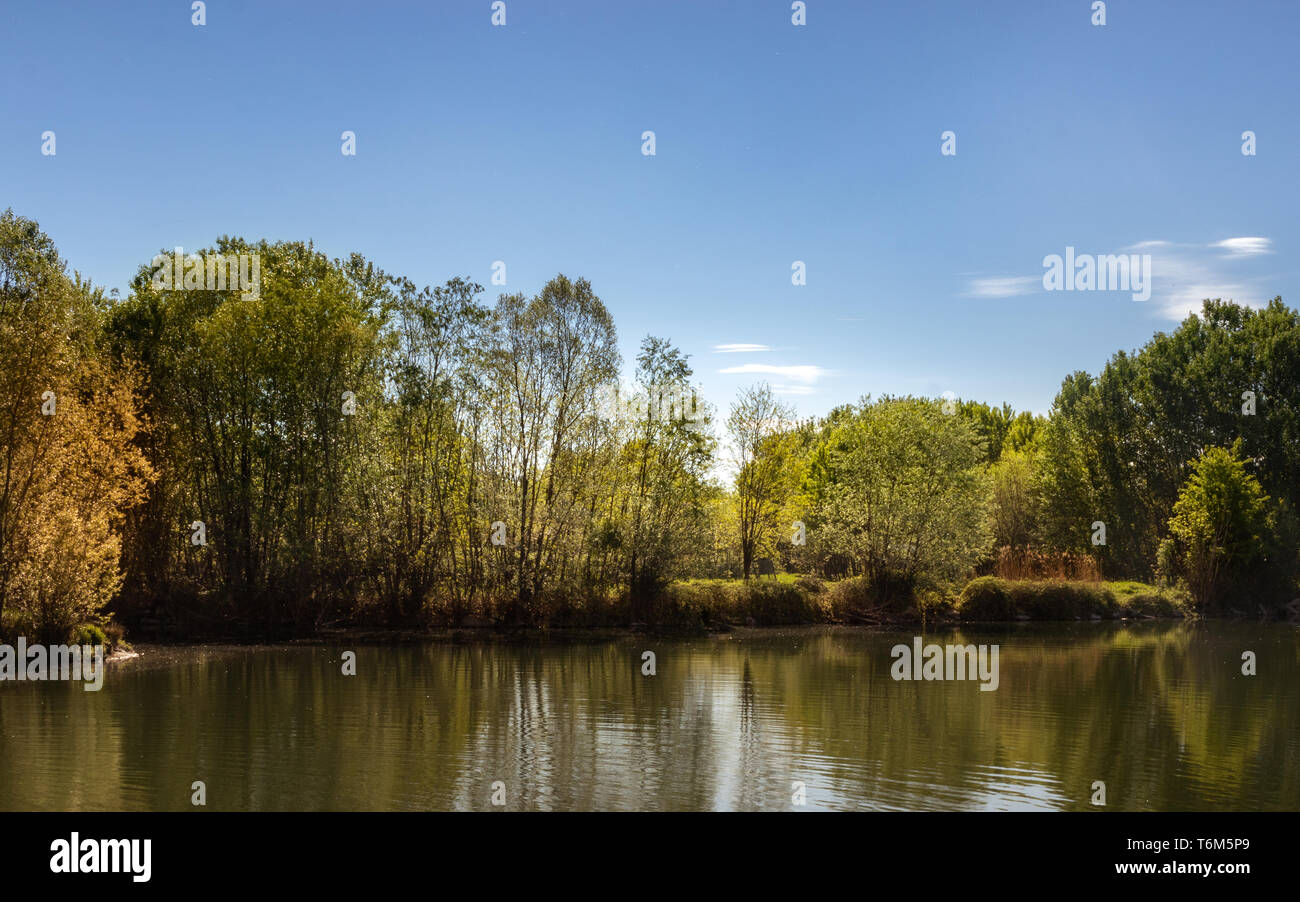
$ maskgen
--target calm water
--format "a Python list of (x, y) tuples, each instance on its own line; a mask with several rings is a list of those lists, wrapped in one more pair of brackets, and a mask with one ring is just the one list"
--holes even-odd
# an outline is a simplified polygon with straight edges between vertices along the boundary
[[(789, 810), (793, 781), (805, 783), (808, 809), (1087, 809), (1093, 781), (1104, 780), (1110, 810), (1300, 810), (1300, 631), (1284, 625), (1214, 624), (1092, 624), (931, 633), (926, 641), (1000, 644), (1000, 688), (982, 693), (975, 682), (897, 682), (890, 678), (890, 648), (913, 635), (817, 630), (672, 640), (631, 637), (597, 642), (357, 647), (358, 676), (341, 676), (341, 647), (169, 651), (156, 649), (110, 670), (101, 693), (84, 692), (80, 684), (0, 683), (0, 809), (188, 809), (193, 780), (206, 781), (209, 810), (490, 809), (493, 781), (503, 781), (508, 809)], [(1241, 676), (1241, 653), (1256, 652), (1259, 676)], [(641, 675), (641, 651), (657, 653), (657, 676)]]

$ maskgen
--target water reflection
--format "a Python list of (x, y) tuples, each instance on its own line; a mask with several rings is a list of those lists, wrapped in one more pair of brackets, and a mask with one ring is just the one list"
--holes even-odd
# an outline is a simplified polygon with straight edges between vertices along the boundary
[[(845, 630), (812, 630), (680, 640), (631, 637), (585, 643), (463, 644), (357, 649), (358, 676), (341, 676), (341, 648), (265, 648), (184, 652), (173, 662), (149, 665), (160, 653), (110, 671), (103, 692), (87, 694), (79, 684), (0, 684), (0, 809), (188, 809), (193, 780), (206, 782), (209, 810), (489, 809), (492, 782), (503, 781), (509, 810), (790, 810), (793, 781), (805, 784), (808, 809), (1085, 810), (1094, 780), (1104, 780), (1110, 810), (1237, 810), (1300, 809), (1300, 640), (1292, 626), (1218, 623), (1038, 626), (935, 634), (927, 641), (1001, 644), (1001, 684), (996, 692), (979, 692), (977, 682), (896, 682), (890, 678), (890, 647), (912, 636)], [(1243, 650), (1257, 652), (1259, 676), (1240, 675)], [(657, 676), (641, 675), (641, 651), (657, 652)]]

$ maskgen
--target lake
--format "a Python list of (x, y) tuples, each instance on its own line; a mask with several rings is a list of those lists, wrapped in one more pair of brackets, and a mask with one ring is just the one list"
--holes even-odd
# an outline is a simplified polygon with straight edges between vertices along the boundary
[[(844, 628), (749, 631), (693, 639), (633, 635), (577, 641), (453, 642), (398, 647), (357, 645), (186, 649), (144, 647), (140, 658), (110, 667), (101, 692), (86, 692), (80, 683), (0, 683), (0, 810), (187, 810), (194, 780), (205, 782), (208, 810), (492, 810), (494, 792), (508, 810), (1089, 810), (1095, 781), (1104, 781), (1107, 810), (1300, 810), (1300, 629), (1282, 624), (1204, 623), (1042, 624), (929, 632), (925, 642), (999, 645), (999, 688), (981, 692), (977, 681), (902, 681), (891, 678), (891, 649), (915, 635)], [(1256, 653), (1258, 675), (1242, 676), (1242, 652)], [(343, 651), (355, 651), (357, 675), (343, 675)], [(642, 652), (654, 651), (656, 673), (642, 675)]]

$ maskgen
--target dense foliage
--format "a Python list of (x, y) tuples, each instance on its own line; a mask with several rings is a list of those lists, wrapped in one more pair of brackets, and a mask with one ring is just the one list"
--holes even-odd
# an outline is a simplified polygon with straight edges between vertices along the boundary
[[(756, 577), (775, 569), (854, 581), (836, 595), (887, 605), (929, 596), (955, 599), (971, 576), (1155, 579), (1186, 586), (1205, 610), (1270, 609), (1296, 595), (1300, 454), (1300, 317), (1278, 299), (1258, 310), (1216, 301), (1134, 354), (1118, 353), (1097, 376), (1067, 376), (1048, 417), (967, 401), (888, 396), (839, 407), (818, 420), (802, 420), (763, 383), (742, 391), (722, 425), (696, 395), (689, 358), (665, 338), (645, 337), (626, 386), (612, 315), (587, 281), (557, 275), (534, 296), (506, 295), (489, 305), (479, 286), (460, 278), (423, 290), (359, 257), (332, 261), (309, 244), (222, 239), (198, 256), (256, 257), (261, 284), (255, 293), (199, 280), (162, 284), (142, 265), (126, 299), (112, 299), (72, 275), (36, 224), (8, 212), (0, 221), (0, 610), (3, 626), (55, 635), (112, 609), (124, 617), (181, 618), (191, 630), (237, 624), (295, 633), (342, 621), (418, 625), (478, 617), (511, 624), (649, 621), (727, 592), (681, 589), (686, 579)], [(760, 595), (782, 619), (829, 616), (809, 590), (784, 587)], [(977, 604), (990, 611), (1018, 596), (989, 583)]]

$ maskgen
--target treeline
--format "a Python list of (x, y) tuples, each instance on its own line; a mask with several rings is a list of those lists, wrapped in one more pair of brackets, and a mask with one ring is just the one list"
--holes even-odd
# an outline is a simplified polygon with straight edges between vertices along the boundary
[(1117, 353), (1097, 377), (1078, 371), (1065, 379), (1048, 418), (972, 402), (890, 398), (837, 408), (816, 424), (786, 430), (768, 443), (769, 453), (784, 460), (772, 485), (785, 503), (772, 521), (801, 518), (807, 530), (804, 546), (779, 536), (774, 547), (792, 569), (862, 573), (879, 600), (924, 591), (950, 594), (953, 581), (988, 572), (1018, 578), (1143, 580), (1186, 589), (1204, 613), (1269, 613), (1295, 600), (1300, 561), (1300, 317), (1277, 297), (1261, 310), (1213, 300), (1169, 334), (1159, 333), (1137, 354)]
[[(763, 384), (741, 392), (724, 424), (695, 396), (689, 359), (666, 338), (644, 338), (627, 387), (612, 317), (587, 281), (558, 275), (533, 296), (505, 295), (488, 304), (479, 285), (457, 278), (431, 290), (383, 272), (359, 256), (333, 261), (306, 243), (221, 240), (159, 277), (159, 258), (141, 266), (126, 299), (109, 298), (68, 270), (37, 224), (6, 211), (0, 223), (0, 621), (5, 631), (54, 636), (111, 610), (121, 619), (182, 620), (191, 633), (245, 625), (265, 633), (306, 632), (337, 623), (451, 624), (473, 616), (504, 624), (650, 621), (670, 585), (698, 577), (748, 577), (774, 559), (782, 570), (859, 579), (866, 594), (883, 601), (947, 592), (1011, 554), (1087, 561), (1107, 575), (1185, 582), (1209, 608), (1248, 590), (1269, 604), (1295, 589), (1300, 321), (1279, 299), (1260, 312), (1216, 302), (1134, 356), (1118, 354), (1097, 379), (1080, 373), (1066, 379), (1050, 419), (969, 402), (906, 398), (867, 399), (803, 422)], [(213, 283), (211, 262), (242, 259), (251, 265)]]
[[(10, 472), (38, 471), (29, 447), (74, 447), (49, 433), (75, 411), (61, 397), (90, 386), (120, 401), (113, 431), (87, 421), (79, 437), (117, 441), (110, 457), (136, 478), (115, 497), (94, 492), (78, 512), (88, 518), (102, 507), (112, 519), (111, 573), (118, 614), (162, 618), (184, 615), (196, 624), (245, 623), (275, 631), (300, 631), (358, 616), (400, 625), (473, 614), (505, 622), (536, 623), (597, 602), (636, 604), (694, 567), (705, 506), (718, 489), (708, 483), (713, 446), (703, 405), (678, 403), (692, 375), (686, 356), (663, 339), (646, 338), (636, 361), (636, 385), (615, 396), (622, 366), (611, 316), (586, 280), (556, 277), (534, 297), (507, 294), (488, 307), (478, 286), (456, 278), (430, 291), (384, 273), (359, 257), (333, 261), (302, 243), (256, 244), (225, 238), (194, 257), (196, 279), (162, 288), (151, 265), (142, 266), (127, 298), (111, 303), (66, 276), (48, 240), (31, 222), (5, 214), (3, 310), (6, 420), (0, 424)], [(12, 605), (3, 611), (35, 630), (90, 618), (107, 598), (87, 595), (68, 577), (60, 611), (51, 611), (5, 575), (13, 565), (57, 572), (60, 563), (31, 558), (10, 515), (43, 522), (50, 513), (45, 499), (4, 486), (0, 503), (0, 580)], [(257, 258), (260, 286), (202, 287), (203, 260)], [(82, 459), (44, 471), (57, 486), (86, 469)], [(41, 416), (40, 395), (49, 387), (61, 396), (57, 416)], [(42, 360), (17, 358), (34, 344), (44, 348)]]
[[(307, 628), (351, 615), (358, 603), (395, 625), (476, 613), (504, 622), (534, 623), (619, 596), (634, 604), (688, 570), (708, 488), (708, 436), (682, 416), (620, 417), (608, 401), (622, 369), (612, 318), (587, 281), (557, 276), (535, 296), (504, 295), (490, 308), (479, 301), (480, 287), (457, 278), (432, 291), (384, 274), (363, 260), (331, 261), (304, 244), (252, 245), (223, 238), (215, 253), (260, 255), (263, 284), (256, 299), (215, 291), (156, 291), (142, 271), (129, 298), (106, 313), (103, 340), (114, 363), (143, 373), (142, 409), (152, 426), (143, 451), (160, 476), (127, 520), (124, 599), (165, 604), (201, 598), (205, 614)], [(664, 340), (647, 338), (638, 357), (636, 394), (656, 398), (692, 376), (684, 355)]]
[[(1300, 532), (1295, 511), (1300, 503), (1300, 317), (1277, 298), (1259, 310), (1219, 301), (1206, 301), (1200, 314), (1189, 316), (1172, 334), (1158, 333), (1139, 353), (1117, 353), (1096, 378), (1080, 371), (1064, 380), (1041, 440), (993, 471), (1009, 535), (1024, 535), (1050, 545), (1095, 553), (1105, 573), (1171, 582), (1184, 580), (1203, 609), (1233, 609), (1252, 614), (1295, 599)], [(1107, 542), (1092, 546), (1087, 521), (1104, 522)], [(1023, 503), (1016, 502), (1016, 484), (1026, 481), (1033, 489)]]

